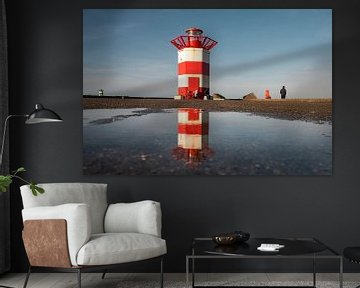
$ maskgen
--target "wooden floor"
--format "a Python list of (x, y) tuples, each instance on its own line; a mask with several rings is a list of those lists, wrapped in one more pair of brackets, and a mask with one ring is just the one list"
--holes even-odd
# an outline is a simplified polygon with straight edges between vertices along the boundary
[[(103, 288), (138, 287), (158, 287), (159, 274), (148, 273), (144, 274), (136, 273), (111, 273), (107, 274), (105, 280), (101, 279), (101, 273), (83, 273), (82, 278), (82, 287), (86, 288), (105, 287)], [(296, 286), (296, 282), (307, 281), (311, 284), (312, 278), (312, 274), (304, 273), (292, 274), (294, 273), (246, 273), (236, 274), (224, 273), (220, 274), (216, 273), (208, 274), (198, 274), (197, 281), (202, 282), (222, 281), (226, 282), (227, 279), (242, 281), (247, 281), (251, 279), (252, 284), (255, 282), (261, 285), (270, 281), (283, 282), (294, 281)], [(76, 273), (32, 273), (27, 288), (77, 288)], [(0, 285), (18, 288), (22, 288), (26, 274), (21, 273), (13, 274), (13, 272), (0, 276)], [(175, 274), (165, 274), (165, 288), (172, 288), (185, 287), (185, 274), (179, 273)], [(349, 287), (354, 287), (360, 284), (360, 273), (344, 273), (344, 288)], [(316, 275), (318, 283), (329, 281), (333, 281), (334, 285), (333, 287), (337, 287), (338, 274), (334, 273), (320, 273)], [(146, 286), (141, 284), (146, 282)]]

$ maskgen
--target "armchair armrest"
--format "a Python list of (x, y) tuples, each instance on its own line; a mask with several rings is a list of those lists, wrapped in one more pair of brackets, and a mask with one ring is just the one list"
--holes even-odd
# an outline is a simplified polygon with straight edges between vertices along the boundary
[(125, 232), (129, 233), (133, 232), (153, 235), (161, 238), (161, 210), (160, 203), (150, 200), (140, 201), (141, 202), (110, 204), (105, 216), (104, 228), (106, 233), (118, 233)]
[[(66, 228), (69, 254), (72, 266), (77, 266), (76, 257), (79, 250), (89, 239), (91, 234), (91, 226), (89, 209), (88, 205), (81, 203), (72, 203), (70, 204), (66, 204), (55, 206), (47, 206), (28, 208), (22, 210), (23, 221), (30, 220), (60, 219), (66, 220)], [(34, 241), (39, 241), (40, 235), (38, 235)]]
[[(24, 227), (22, 232), (22, 236), (27, 256), (31, 266), (52, 267), (59, 267), (68, 268), (72, 267), (70, 259), (68, 246), (66, 220), (62, 219), (44, 219), (40, 220), (28, 220), (24, 221)], [(40, 235), (42, 241), (36, 241)]]

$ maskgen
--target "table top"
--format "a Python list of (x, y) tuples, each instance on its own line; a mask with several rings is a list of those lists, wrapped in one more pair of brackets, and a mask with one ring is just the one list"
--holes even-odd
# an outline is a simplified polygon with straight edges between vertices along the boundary
[[(193, 241), (191, 256), (206, 256), (206, 255), (214, 257), (228, 256), (245, 257), (264, 257), (281, 256), (285, 257), (289, 256), (294, 257), (298, 256), (300, 257), (304, 256), (331, 257), (342, 257), (337, 252), (315, 238), (251, 238), (245, 242), (228, 245), (219, 245), (213, 242), (211, 238), (195, 238)], [(256, 248), (263, 244), (279, 244), (285, 246), (277, 251), (261, 251)]]

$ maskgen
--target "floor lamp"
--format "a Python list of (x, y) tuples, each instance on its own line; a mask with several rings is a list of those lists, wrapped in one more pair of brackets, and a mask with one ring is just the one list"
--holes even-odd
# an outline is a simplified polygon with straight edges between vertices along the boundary
[[(10, 115), (6, 117), (4, 125), (4, 129), (2, 137), (2, 143), (0, 153), (0, 169), (2, 166), (3, 156), (5, 143), (6, 141), (7, 129), (8, 123), (11, 118), (20, 117), (26, 118), (25, 123), (28, 124), (34, 124), (50, 122), (61, 122), (63, 121), (59, 115), (53, 111), (49, 109), (45, 108), (40, 104), (36, 104), (35, 106), (35, 110), (29, 114), (17, 115)], [(8, 286), (4, 286), (0, 284), (0, 287), (9, 288), (13, 288)]]
[(20, 117), (27, 118), (25, 122), (27, 124), (35, 124), (49, 122), (61, 122), (63, 121), (59, 115), (53, 111), (49, 109), (45, 108), (40, 104), (36, 104), (35, 106), (35, 110), (29, 114), (11, 115), (7, 116), (5, 120), (3, 135), (2, 139), (2, 143), (0, 155), (0, 167), (2, 166), (2, 162), (3, 156), (6, 137), (7, 127), (8, 121), (12, 118), (16, 117)]

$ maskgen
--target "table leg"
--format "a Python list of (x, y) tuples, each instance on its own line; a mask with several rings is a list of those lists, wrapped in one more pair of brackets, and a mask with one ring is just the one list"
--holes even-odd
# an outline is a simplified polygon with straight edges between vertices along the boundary
[(190, 287), (189, 286), (189, 259), (187, 255), (186, 257), (186, 288)]
[(342, 288), (343, 288), (343, 257), (340, 257), (340, 269), (339, 273), (340, 271), (339, 276), (339, 287)]
[(192, 258), (192, 287), (194, 288), (195, 286), (195, 258)]
[(316, 257), (314, 253), (313, 260), (313, 286), (316, 287)]

